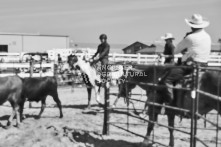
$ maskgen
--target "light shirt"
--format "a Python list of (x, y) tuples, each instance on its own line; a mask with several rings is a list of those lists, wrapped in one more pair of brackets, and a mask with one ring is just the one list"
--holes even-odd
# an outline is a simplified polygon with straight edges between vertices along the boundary
[(185, 49), (187, 49), (187, 52), (183, 55), (182, 59), (182, 63), (183, 62), (190, 60), (194, 60), (192, 61), (207, 63), (209, 59), (209, 57), (211, 50), (211, 38), (209, 34), (202, 29), (203, 30), (199, 30), (191, 34), (190, 34), (183, 39), (177, 46), (174, 52), (174, 54), (176, 54), (180, 53)]

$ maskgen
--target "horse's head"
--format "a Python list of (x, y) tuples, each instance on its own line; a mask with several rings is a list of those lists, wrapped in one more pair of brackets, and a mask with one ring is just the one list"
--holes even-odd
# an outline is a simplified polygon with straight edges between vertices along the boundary
[(72, 68), (78, 68), (76, 66), (79, 59), (78, 58), (76, 55), (69, 55), (68, 58), (67, 63), (68, 61), (69, 66)]
[(132, 83), (129, 82), (131, 81), (127, 78), (127, 74), (125, 69), (124, 72), (124, 73), (118, 80), (118, 86), (119, 90), (118, 97), (123, 97), (125, 98), (125, 102), (128, 104), (129, 104), (129, 100), (128, 97), (130, 96), (131, 92), (131, 90), (135, 88), (136, 86), (136, 84)]

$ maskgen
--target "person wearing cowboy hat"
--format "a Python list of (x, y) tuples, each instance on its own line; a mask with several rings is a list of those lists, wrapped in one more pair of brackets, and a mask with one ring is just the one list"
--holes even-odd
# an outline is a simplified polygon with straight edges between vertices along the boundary
[(175, 46), (173, 44), (173, 40), (175, 39), (171, 33), (166, 33), (165, 35), (160, 38), (163, 40), (165, 40), (166, 44), (165, 45), (163, 55), (166, 55), (170, 57), (166, 57), (165, 60), (164, 64), (169, 64), (173, 63), (173, 58)]
[[(211, 39), (210, 35), (203, 29), (209, 26), (209, 21), (205, 20), (200, 14), (193, 14), (191, 19), (185, 19), (186, 24), (191, 27), (191, 32), (187, 33), (185, 37), (183, 39), (177, 46), (174, 52), (174, 54), (182, 53), (183, 55), (182, 60), (182, 64), (185, 65), (192, 65), (194, 64), (200, 66), (206, 66), (209, 59), (209, 57), (211, 50)], [(194, 71), (193, 70), (189, 68), (176, 67), (171, 69), (168, 75), (164, 80), (163, 83), (168, 87), (162, 91), (161, 91), (164, 95), (169, 104), (173, 99), (173, 89), (170, 87), (172, 86), (186, 75), (190, 74)]]

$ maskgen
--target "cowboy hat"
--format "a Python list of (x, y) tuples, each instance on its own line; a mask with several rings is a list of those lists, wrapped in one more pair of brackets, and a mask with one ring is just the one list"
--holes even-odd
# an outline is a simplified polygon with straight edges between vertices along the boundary
[(193, 28), (204, 28), (208, 26), (209, 26), (210, 22), (209, 24), (209, 21), (207, 21), (199, 14), (193, 14), (191, 18), (192, 19), (185, 19), (185, 21), (187, 24), (188, 25)]
[(160, 38), (164, 40), (171, 39), (175, 39), (171, 33), (166, 33), (165, 35)]

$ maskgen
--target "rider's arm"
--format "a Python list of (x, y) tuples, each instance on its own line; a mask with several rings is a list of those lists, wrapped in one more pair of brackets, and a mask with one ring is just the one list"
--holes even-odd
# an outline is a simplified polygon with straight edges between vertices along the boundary
[(98, 49), (97, 51), (92, 57), (93, 60), (97, 55), (98, 53)]
[(98, 54), (99, 52), (100, 45), (99, 45), (96, 52), (92, 57), (93, 60)]
[(188, 48), (189, 48), (190, 44), (190, 39), (189, 41), (188, 37), (187, 37), (183, 39), (177, 46), (174, 52), (174, 54), (176, 54), (180, 53), (184, 50)]
[(109, 45), (105, 45), (107, 46), (105, 47), (100, 55), (99, 60), (100, 60), (105, 56), (108, 54), (110, 47)]

